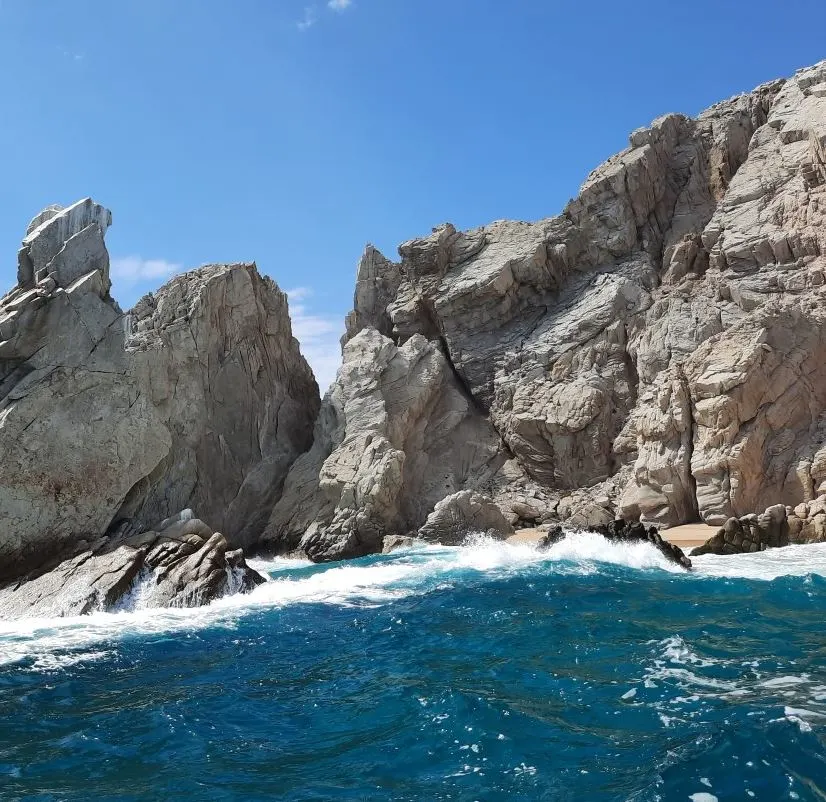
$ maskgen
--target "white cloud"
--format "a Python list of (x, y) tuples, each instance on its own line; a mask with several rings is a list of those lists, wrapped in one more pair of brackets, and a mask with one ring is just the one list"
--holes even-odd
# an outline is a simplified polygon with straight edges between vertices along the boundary
[(318, 14), (317, 9), (313, 6), (309, 6), (304, 9), (304, 14), (302, 19), (296, 23), (298, 30), (303, 32), (315, 25), (318, 20)]
[(135, 284), (139, 282), (165, 279), (183, 270), (182, 264), (173, 263), (163, 259), (145, 259), (139, 256), (133, 255), (112, 259), (110, 267), (110, 275), (113, 281), (122, 284)]
[(329, 8), (337, 12), (342, 12), (348, 8), (352, 5), (352, 0), (329, 0), (328, 4), (327, 4)]
[(322, 395), (333, 381), (341, 361), (340, 338), (343, 333), (343, 323), (339, 318), (312, 314), (304, 302), (313, 295), (312, 289), (307, 287), (298, 287), (286, 291), (288, 296), (293, 335), (300, 341), (302, 353), (312, 367)]

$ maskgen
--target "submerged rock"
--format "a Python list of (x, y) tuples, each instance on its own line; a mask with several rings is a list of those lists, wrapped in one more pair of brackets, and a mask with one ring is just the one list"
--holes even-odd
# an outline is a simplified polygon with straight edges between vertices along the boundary
[[(19, 253), (18, 286), (0, 300), (0, 582), (13, 582), (16, 605), (56, 595), (62, 583), (82, 574), (89, 590), (68, 608), (107, 607), (144, 563), (141, 550), (111, 536), (113, 531), (141, 532), (185, 507), (195, 506), (209, 524), (221, 530), (168, 571), (156, 593), (170, 602), (213, 598), (221, 589), (225, 549), (249, 546), (257, 540), (281, 491), (289, 466), (311, 443), (311, 427), (319, 405), (318, 388), (291, 332), (286, 296), (252, 264), (210, 265), (175, 278), (125, 315), (110, 295), (109, 259), (103, 238), (112, 218), (109, 211), (87, 199), (66, 208), (50, 207), (33, 219)], [(51, 579), (42, 572), (47, 565), (55, 567)], [(172, 548), (170, 536), (163, 536), (164, 548)], [(152, 548), (144, 555), (153, 565)]]
[[(587, 530), (597, 533), (612, 542), (628, 543), (641, 542), (649, 543), (662, 553), (666, 559), (688, 570), (692, 570), (692, 564), (690, 560), (679, 547), (663, 539), (656, 528), (638, 522), (631, 523), (618, 519), (609, 524), (594, 527)], [(554, 526), (539, 543), (539, 549), (546, 549), (563, 539), (566, 533), (562, 526)]]

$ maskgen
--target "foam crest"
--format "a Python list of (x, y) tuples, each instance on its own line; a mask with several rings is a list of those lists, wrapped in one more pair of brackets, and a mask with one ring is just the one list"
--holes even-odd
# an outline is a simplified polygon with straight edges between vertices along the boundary
[(821, 544), (795, 545), (748, 554), (723, 555), (705, 555), (691, 558), (696, 572), (708, 577), (737, 578), (770, 581), (782, 576), (805, 576), (811, 574), (826, 576), (826, 542)]
[[(251, 560), (250, 565), (270, 579), (247, 594), (230, 595), (198, 608), (147, 608), (143, 603), (143, 582), (138, 582), (125, 603), (115, 612), (73, 617), (41, 618), (0, 623), (0, 665), (32, 658), (45, 670), (98, 658), (102, 653), (100, 645), (135, 636), (217, 627), (233, 628), (240, 618), (260, 610), (278, 608), (296, 604), (328, 604), (340, 606), (371, 606), (384, 604), (450, 583), (460, 583), (474, 576), (492, 580), (525, 572), (531, 569), (580, 574), (596, 573), (600, 561), (636, 567), (672, 568), (657, 551), (647, 544), (609, 544), (598, 535), (570, 535), (545, 553), (527, 544), (512, 545), (483, 536), (474, 536), (461, 548), (422, 545), (369, 561), (316, 566), (305, 560)], [(72, 654), (54, 658), (56, 652)]]
[[(250, 561), (250, 565), (270, 579), (248, 594), (229, 595), (201, 608), (147, 608), (143, 603), (144, 583), (139, 581), (119, 611), (76, 617), (29, 619), (0, 623), (0, 665), (31, 659), (44, 670), (100, 658), (107, 645), (129, 637), (216, 627), (233, 628), (241, 618), (259, 611), (299, 604), (327, 604), (341, 606), (377, 606), (449, 585), (500, 579), (515, 576), (592, 575), (603, 571), (606, 563), (638, 570), (653, 570), (684, 573), (648, 543), (611, 543), (595, 533), (568, 533), (564, 539), (544, 552), (529, 544), (509, 544), (482, 536), (473, 536), (461, 547), (420, 545), (385, 556), (352, 562), (317, 566), (305, 560), (278, 559)], [(709, 556), (696, 559), (697, 574), (705, 577), (724, 576), (770, 579), (786, 574), (801, 575), (814, 572), (826, 574), (826, 543), (730, 557)], [(674, 669), (681, 666), (703, 667), (703, 661), (695, 662), (685, 644), (675, 640), (666, 644), (662, 669)], [(695, 678), (679, 675), (689, 685)]]
[(577, 563), (608, 563), (625, 566), (640, 570), (655, 568), (677, 573), (683, 573), (683, 569), (667, 560), (656, 548), (645, 542), (626, 543), (609, 541), (597, 533), (568, 533), (564, 539), (550, 548), (548, 554), (551, 559), (571, 561)]

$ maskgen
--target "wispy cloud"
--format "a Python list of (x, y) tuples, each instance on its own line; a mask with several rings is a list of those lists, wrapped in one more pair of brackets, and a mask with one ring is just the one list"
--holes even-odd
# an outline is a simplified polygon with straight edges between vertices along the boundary
[(113, 281), (122, 284), (134, 284), (145, 281), (165, 279), (183, 270), (182, 265), (162, 259), (145, 259), (140, 256), (134, 255), (111, 259), (110, 274)]
[[(305, 7), (302, 18), (296, 22), (297, 29), (301, 32), (305, 32), (318, 23), (320, 19), (319, 10), (317, 5), (310, 5)], [(331, 11), (340, 14), (344, 12), (353, 6), (353, 0), (327, 0), (326, 4), (326, 8)]]
[(82, 61), (85, 57), (85, 53), (81, 52), (78, 52), (66, 49), (62, 49), (61, 53), (64, 58), (69, 59), (76, 62)]
[(304, 9), (304, 14), (301, 20), (297, 21), (296, 25), (299, 31), (303, 32), (315, 25), (318, 20), (318, 13), (315, 6), (309, 6)]
[(286, 291), (288, 296), (293, 334), (300, 343), (302, 353), (312, 367), (322, 395), (333, 381), (341, 361), (340, 338), (343, 333), (343, 323), (339, 318), (314, 314), (310, 311), (306, 303), (313, 293), (312, 289), (307, 287), (297, 287)]

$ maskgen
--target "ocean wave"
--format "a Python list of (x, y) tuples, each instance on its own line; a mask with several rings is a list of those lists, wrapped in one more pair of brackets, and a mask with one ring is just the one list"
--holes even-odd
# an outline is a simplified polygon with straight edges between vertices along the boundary
[[(657, 571), (697, 578), (732, 577), (767, 580), (786, 575), (799, 576), (812, 573), (826, 574), (826, 543), (730, 557), (706, 556), (695, 560), (695, 574), (686, 574), (647, 543), (612, 543), (593, 533), (571, 533), (545, 552), (526, 544), (509, 544), (482, 536), (473, 536), (461, 547), (421, 545), (365, 560), (317, 566), (308, 561), (279, 558), (249, 562), (270, 580), (248, 594), (227, 596), (201, 608), (143, 608), (138, 601), (115, 612), (72, 617), (34, 618), (0, 623), (0, 665), (31, 659), (44, 669), (60, 666), (60, 660), (46, 659), (57, 651), (68, 653), (66, 665), (99, 658), (101, 644), (133, 636), (162, 632), (175, 632), (212, 627), (233, 628), (240, 618), (260, 610), (298, 604), (326, 604), (340, 606), (374, 606), (472, 581), (491, 581), (523, 575), (527, 577), (563, 575), (586, 576), (603, 572), (608, 564), (640, 571)], [(665, 645), (664, 663), (673, 677), (691, 685), (696, 679), (674, 668), (674, 663), (698, 665), (685, 650), (685, 645), (675, 640)]]
[(747, 554), (725, 555), (704, 555), (692, 558), (696, 573), (709, 577), (734, 578), (769, 581), (785, 576), (799, 576), (815, 575), (826, 576), (826, 543), (805, 545), (793, 545), (782, 548)]

